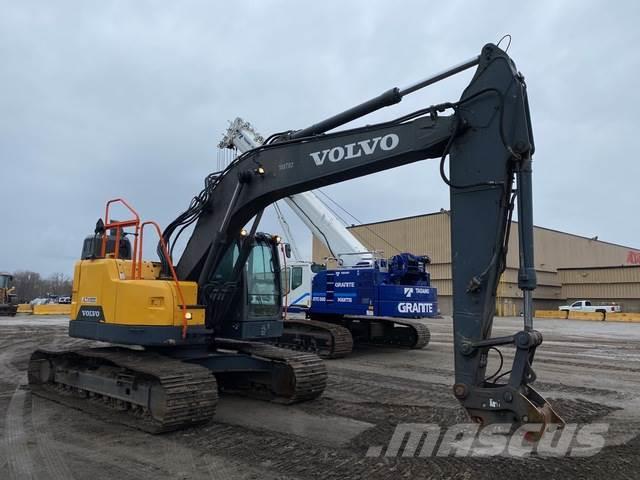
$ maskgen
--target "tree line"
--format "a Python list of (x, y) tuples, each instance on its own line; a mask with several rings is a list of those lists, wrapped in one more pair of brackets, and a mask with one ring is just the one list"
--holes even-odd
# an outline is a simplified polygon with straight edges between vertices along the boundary
[(39, 273), (30, 271), (17, 271), (13, 273), (13, 280), (12, 284), (15, 288), (15, 293), (20, 303), (27, 303), (36, 298), (43, 298), (50, 295), (63, 296), (71, 296), (72, 290), (72, 279), (63, 273), (54, 273), (46, 277), (41, 276)]

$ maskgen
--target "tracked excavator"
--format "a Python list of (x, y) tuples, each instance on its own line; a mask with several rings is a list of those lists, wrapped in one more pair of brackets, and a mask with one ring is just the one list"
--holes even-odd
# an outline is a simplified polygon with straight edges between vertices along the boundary
[[(304, 309), (305, 319), (295, 315), (285, 316), (283, 335), (275, 341), (277, 345), (296, 350), (312, 351), (322, 358), (339, 358), (350, 354), (354, 345), (365, 345), (419, 349), (424, 348), (430, 340), (430, 332), (426, 324), (412, 318), (434, 316), (437, 312), (437, 290), (430, 286), (430, 276), (426, 269), (430, 258), (403, 252), (390, 258), (384, 258), (376, 252), (369, 251), (323, 203), (314, 192), (303, 192), (284, 199), (286, 203), (311, 231), (339, 261), (339, 268), (319, 270), (311, 279), (312, 262), (296, 262), (290, 271), (299, 270), (309, 281), (303, 288), (311, 295), (310, 308)], [(237, 117), (228, 128), (218, 147), (234, 149), (241, 153), (260, 146), (264, 140), (249, 123)]]
[[(281, 299), (277, 239), (256, 230), (264, 208), (287, 196), (429, 158), (440, 158), (440, 174), (450, 190), (451, 212), (455, 378), (453, 393), (474, 421), (484, 423), (563, 424), (547, 401), (532, 388), (534, 355), (543, 338), (532, 326), (532, 293), (536, 286), (533, 252), (532, 196), (532, 156), (534, 148), (525, 81), (508, 54), (490, 43), (477, 56), (443, 72), (403, 88), (393, 88), (372, 99), (305, 129), (274, 134), (262, 145), (239, 156), (222, 171), (207, 175), (204, 189), (162, 233), (158, 246), (159, 263), (142, 260), (142, 238), (145, 227), (160, 228), (151, 222), (142, 222), (132, 208), (130, 220), (113, 221), (109, 208), (122, 200), (110, 202), (93, 235), (85, 240), (82, 257), (74, 269), (74, 290), (69, 336), (121, 345), (70, 350), (37, 350), (28, 364), (32, 392), (152, 432), (174, 430), (210, 420), (214, 412), (218, 390), (236, 392), (289, 403), (317, 398), (325, 388), (326, 374), (323, 362), (313, 354), (282, 350), (259, 341), (282, 335)], [(505, 266), (511, 216), (517, 205), (520, 258), (518, 283), (524, 294), (524, 328), (507, 336), (491, 337), (498, 279)], [(335, 128), (381, 108), (400, 102), (404, 96), (474, 66), (476, 72), (459, 100), (430, 106), (387, 122), (328, 133)], [(509, 371), (487, 374), (488, 355), (502, 347), (516, 349)], [(194, 227), (176, 267), (171, 254), (177, 239), (190, 224)]]
[(16, 296), (15, 291), (15, 287), (11, 287), (11, 283), (13, 279), (12, 275), (8, 273), (0, 273), (0, 316), (15, 316), (17, 312), (17, 304), (15, 301)]

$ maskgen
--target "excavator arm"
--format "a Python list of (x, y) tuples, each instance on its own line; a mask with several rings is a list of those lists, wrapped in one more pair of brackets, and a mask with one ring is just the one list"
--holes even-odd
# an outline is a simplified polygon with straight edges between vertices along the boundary
[[(308, 128), (271, 137), (264, 144), (241, 155), (223, 171), (208, 177), (206, 187), (189, 210), (165, 231), (165, 239), (170, 240), (176, 229), (191, 219), (197, 223), (177, 266), (178, 277), (198, 281), (209, 325), (224, 320), (224, 298), (233, 295), (233, 288), (216, 284), (215, 271), (231, 245), (249, 245), (243, 227), (272, 203), (287, 196), (429, 158), (439, 158), (441, 175), (451, 191), (451, 219), (455, 369), (454, 393), (473, 419), (482, 423), (542, 424), (562, 422), (549, 405), (530, 385), (536, 379), (532, 367), (535, 352), (543, 337), (532, 326), (532, 292), (536, 286), (533, 249), (531, 162), (534, 147), (525, 82), (509, 55), (490, 43), (484, 47), (479, 56), (428, 79), (403, 89), (391, 89), (380, 96)], [(389, 122), (332, 133), (325, 132), (380, 108), (399, 102), (403, 96), (473, 66), (478, 66), (475, 74), (459, 101), (434, 105)], [(524, 328), (508, 337), (491, 337), (497, 285), (505, 266), (511, 216), (517, 204), (520, 255), (519, 284), (524, 297)], [(487, 359), (490, 351), (509, 345), (516, 349), (511, 371), (487, 377)], [(448, 155), (450, 164), (448, 176), (445, 162)], [(247, 258), (240, 250), (239, 263)]]

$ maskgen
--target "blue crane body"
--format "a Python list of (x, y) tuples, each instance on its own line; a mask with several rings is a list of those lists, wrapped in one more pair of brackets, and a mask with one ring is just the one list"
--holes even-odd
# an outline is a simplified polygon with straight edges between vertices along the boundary
[(312, 280), (312, 300), (309, 312), (311, 316), (320, 315), (375, 316), (405, 318), (419, 318), (432, 317), (438, 315), (437, 289), (431, 286), (429, 273), (426, 269), (430, 259), (425, 256), (418, 256), (408, 253), (403, 253), (393, 257), (389, 260), (379, 259), (371, 265), (337, 269), (330, 269), (318, 272)]

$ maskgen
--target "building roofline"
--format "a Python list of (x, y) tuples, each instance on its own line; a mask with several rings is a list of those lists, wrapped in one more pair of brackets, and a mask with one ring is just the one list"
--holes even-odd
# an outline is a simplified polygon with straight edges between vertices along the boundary
[(620, 244), (603, 240), (598, 240), (581, 235), (576, 234), (555, 229), (534, 225), (534, 228), (553, 232), (578, 238), (618, 247), (636, 251), (640, 251), (640, 248)]
[(557, 268), (558, 271), (577, 270), (595, 270), (606, 269), (629, 268), (640, 268), (640, 265), (629, 265), (621, 264), (619, 265), (603, 266), (581, 267), (567, 267)]
[(368, 226), (399, 221), (432, 216), (441, 215), (445, 215), (449, 216), (450, 210), (445, 211), (428, 213), (409, 216), (392, 219), (378, 221), (358, 224), (352, 224), (347, 228), (351, 228), (363, 226)]
[[(444, 210), (446, 211), (435, 212), (404, 217), (399, 218), (359, 224), (352, 224), (346, 228), (365, 227), (375, 225), (419, 218), (440, 215), (445, 215), (449, 216), (451, 210)], [(582, 239), (632, 250), (640, 251), (640, 248), (633, 247), (603, 240), (595, 240), (592, 238), (572, 233), (537, 225), (533, 225), (535, 229), (539, 229), (570, 236)], [(513, 221), (514, 225), (518, 223), (517, 221)]]

